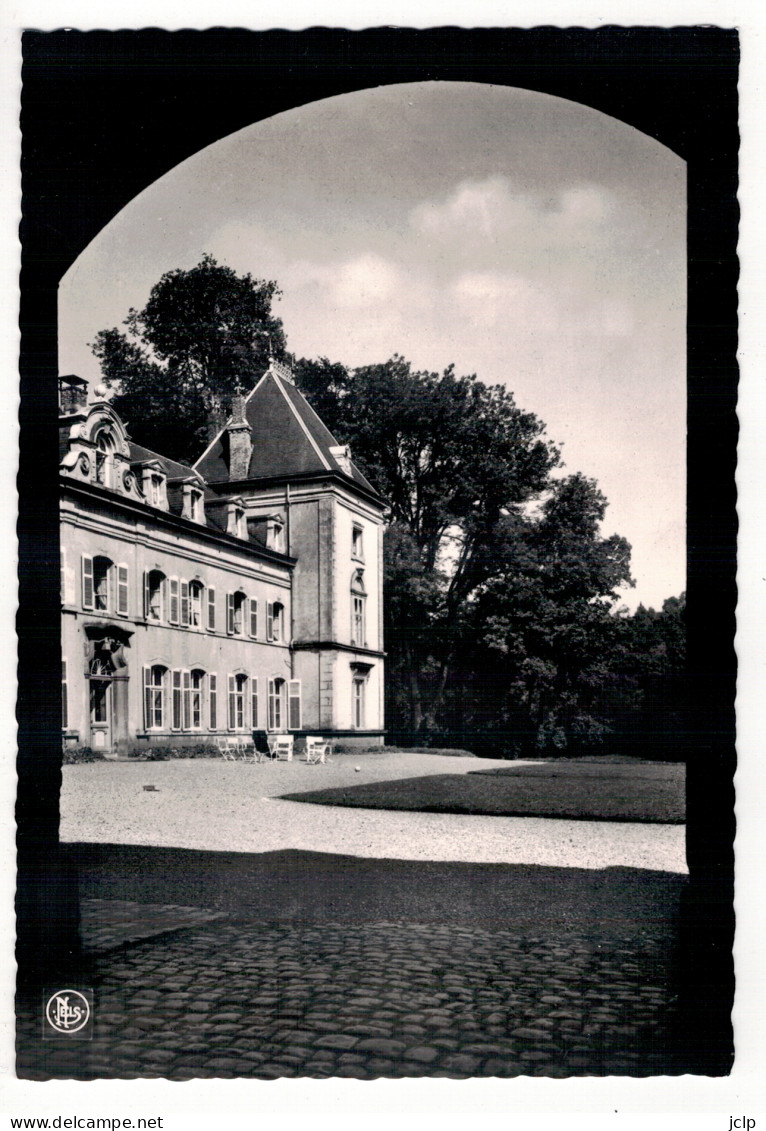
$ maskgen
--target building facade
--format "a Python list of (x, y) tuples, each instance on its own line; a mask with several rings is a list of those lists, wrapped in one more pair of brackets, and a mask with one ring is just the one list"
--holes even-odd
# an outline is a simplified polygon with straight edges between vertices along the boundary
[(274, 361), (249, 395), (235, 398), (232, 415), (193, 468), (133, 444), (101, 387), (87, 404), (85, 382), (73, 377), (60, 379), (61, 560), (63, 737), (65, 743), (116, 754), (153, 744), (188, 745), (250, 735), (253, 730), (325, 735), (352, 744), (377, 744), (383, 740), (382, 540), (383, 502), (293, 385), (290, 369)]

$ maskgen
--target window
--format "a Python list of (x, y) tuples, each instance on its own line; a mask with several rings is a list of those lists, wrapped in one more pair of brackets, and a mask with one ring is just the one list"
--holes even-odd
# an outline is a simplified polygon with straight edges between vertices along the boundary
[(207, 627), (208, 631), (215, 631), (216, 623), (216, 613), (215, 588), (208, 588), (207, 605)]
[(111, 457), (115, 447), (114, 439), (109, 432), (103, 431), (98, 435), (96, 443), (95, 463), (96, 467), (96, 483), (107, 487), (111, 485), (111, 475), (112, 461)]
[(258, 632), (258, 617), (257, 612), (258, 608), (258, 604), (257, 600), (251, 598), (249, 604), (249, 633), (252, 638), (257, 638)]
[(288, 729), (299, 730), (301, 727), (301, 681), (293, 680), (289, 684), (289, 716)]
[(203, 516), (202, 492), (188, 484), (183, 487), (183, 516), (195, 522), (202, 522)]
[(95, 557), (93, 563), (94, 607), (96, 611), (108, 612), (110, 607), (110, 579), (112, 563), (107, 557)]
[(163, 475), (152, 473), (149, 479), (149, 500), (151, 504), (156, 507), (160, 507), (163, 502)]
[(283, 679), (269, 680), (268, 689), (268, 730), (279, 732), (283, 729), (285, 720), (285, 699), (286, 685)]
[(241, 592), (230, 594), (227, 595), (227, 631), (229, 634), (242, 635), (244, 631), (244, 620), (246, 596)]
[(67, 666), (66, 661), (62, 661), (62, 673), (61, 677), (62, 683), (61, 691), (62, 701), (62, 729), (66, 730), (68, 726), (68, 695)]
[(180, 730), (182, 725), (182, 673), (179, 669), (172, 672), (172, 721), (171, 725), (173, 730)]
[(194, 580), (189, 583), (189, 623), (192, 628), (201, 629), (202, 625), (202, 611), (204, 586), (200, 581)]
[(285, 553), (285, 526), (280, 518), (270, 518), (267, 525), (267, 546), (272, 549), (281, 553)]
[(366, 680), (356, 676), (353, 680), (352, 697), (352, 710), (353, 720), (352, 724), (355, 729), (363, 729), (365, 726), (365, 688)]
[(245, 726), (245, 699), (247, 684), (247, 676), (243, 674), (229, 675), (229, 719), (228, 726), (230, 730), (243, 730)]
[(363, 530), (361, 526), (354, 524), (352, 531), (352, 557), (362, 560), (363, 558)]
[(127, 565), (122, 564), (117, 566), (117, 614), (123, 616), (127, 616), (129, 611), (129, 573)]
[(163, 622), (165, 615), (165, 596), (167, 577), (159, 570), (155, 569), (147, 572), (145, 576), (145, 615), (148, 621)]
[(102, 556), (92, 557), (83, 554), (82, 561), (82, 609), (104, 612), (108, 612), (110, 607), (110, 577), (113, 563), (107, 558)]
[(365, 605), (366, 597), (361, 571), (356, 571), (353, 576), (351, 586), (351, 644), (363, 647), (366, 643)]
[(164, 725), (165, 711), (165, 692), (167, 669), (160, 665), (144, 668), (145, 706), (145, 723), (146, 729), (162, 729)]
[(190, 673), (189, 716), (189, 729), (198, 730), (202, 729), (204, 688), (205, 673), (201, 670), (195, 669)]
[(251, 681), (251, 727), (254, 729), (258, 727), (258, 680), (254, 677)]
[(209, 678), (209, 725), (211, 730), (217, 730), (217, 673), (210, 673)]
[(267, 603), (267, 640), (278, 642), (284, 640), (284, 607), (281, 602)]

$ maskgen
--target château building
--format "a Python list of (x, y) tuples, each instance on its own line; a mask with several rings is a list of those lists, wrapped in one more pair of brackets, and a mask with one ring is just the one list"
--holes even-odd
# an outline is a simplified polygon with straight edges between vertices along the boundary
[(324, 735), (351, 744), (376, 744), (383, 741), (382, 530), (385, 503), (354, 465), (348, 448), (338, 444), (296, 387), (289, 368), (275, 360), (247, 396), (235, 396), (231, 416), (192, 468), (133, 443), (101, 385), (88, 403), (86, 382), (76, 377), (60, 377), (60, 442), (63, 735), (65, 744), (117, 754), (152, 744), (187, 745), (249, 735), (255, 730)]

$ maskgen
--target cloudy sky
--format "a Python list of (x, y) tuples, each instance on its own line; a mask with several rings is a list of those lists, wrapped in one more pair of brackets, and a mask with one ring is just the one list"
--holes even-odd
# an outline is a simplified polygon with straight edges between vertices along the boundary
[(239, 271), (277, 280), (284, 294), (278, 305), (292, 353), (360, 365), (403, 353), (417, 367), (437, 370), (454, 361), (458, 371), (509, 387), (521, 408), (538, 414), (563, 452), (566, 472), (581, 471), (596, 479), (610, 502), (603, 533), (623, 533), (632, 544), (635, 589), (625, 593), (625, 604), (659, 604), (685, 588), (685, 165), (678, 156), (626, 125), (581, 105), (533, 92), (467, 83), (424, 83), (379, 88), (311, 104), (232, 134), (175, 168), (129, 204), (89, 246), (61, 282), (60, 297), (60, 371), (98, 380), (98, 366), (88, 347), (99, 329), (121, 324), (131, 306), (141, 307), (163, 271), (194, 266), (205, 251)]

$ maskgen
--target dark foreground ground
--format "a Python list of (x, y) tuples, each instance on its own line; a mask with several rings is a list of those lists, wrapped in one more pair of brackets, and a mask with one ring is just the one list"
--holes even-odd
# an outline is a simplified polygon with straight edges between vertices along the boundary
[(620, 760), (572, 760), (513, 765), (503, 768), (476, 769), (464, 774), (419, 777), (286, 794), (284, 799), (320, 804), (352, 807), (471, 814), (666, 823), (685, 822), (685, 765), (678, 763), (653, 763), (630, 759)]
[(678, 953), (679, 916), (686, 880), (681, 875), (622, 868), (597, 871), (527, 866), (414, 863), (292, 852), (253, 855), (79, 843), (66, 849), (79, 874), (89, 956), (81, 978), (95, 993), (95, 1036), (90, 1042), (40, 1040), (40, 998), (19, 999), (18, 1075), (39, 1079), (67, 1077), (165, 1076), (179, 1080), (205, 1076), (272, 1078), (283, 1076), (346, 1077), (656, 1075), (705, 1070), (704, 1033), (691, 1034), (678, 1008), (683, 956)]

